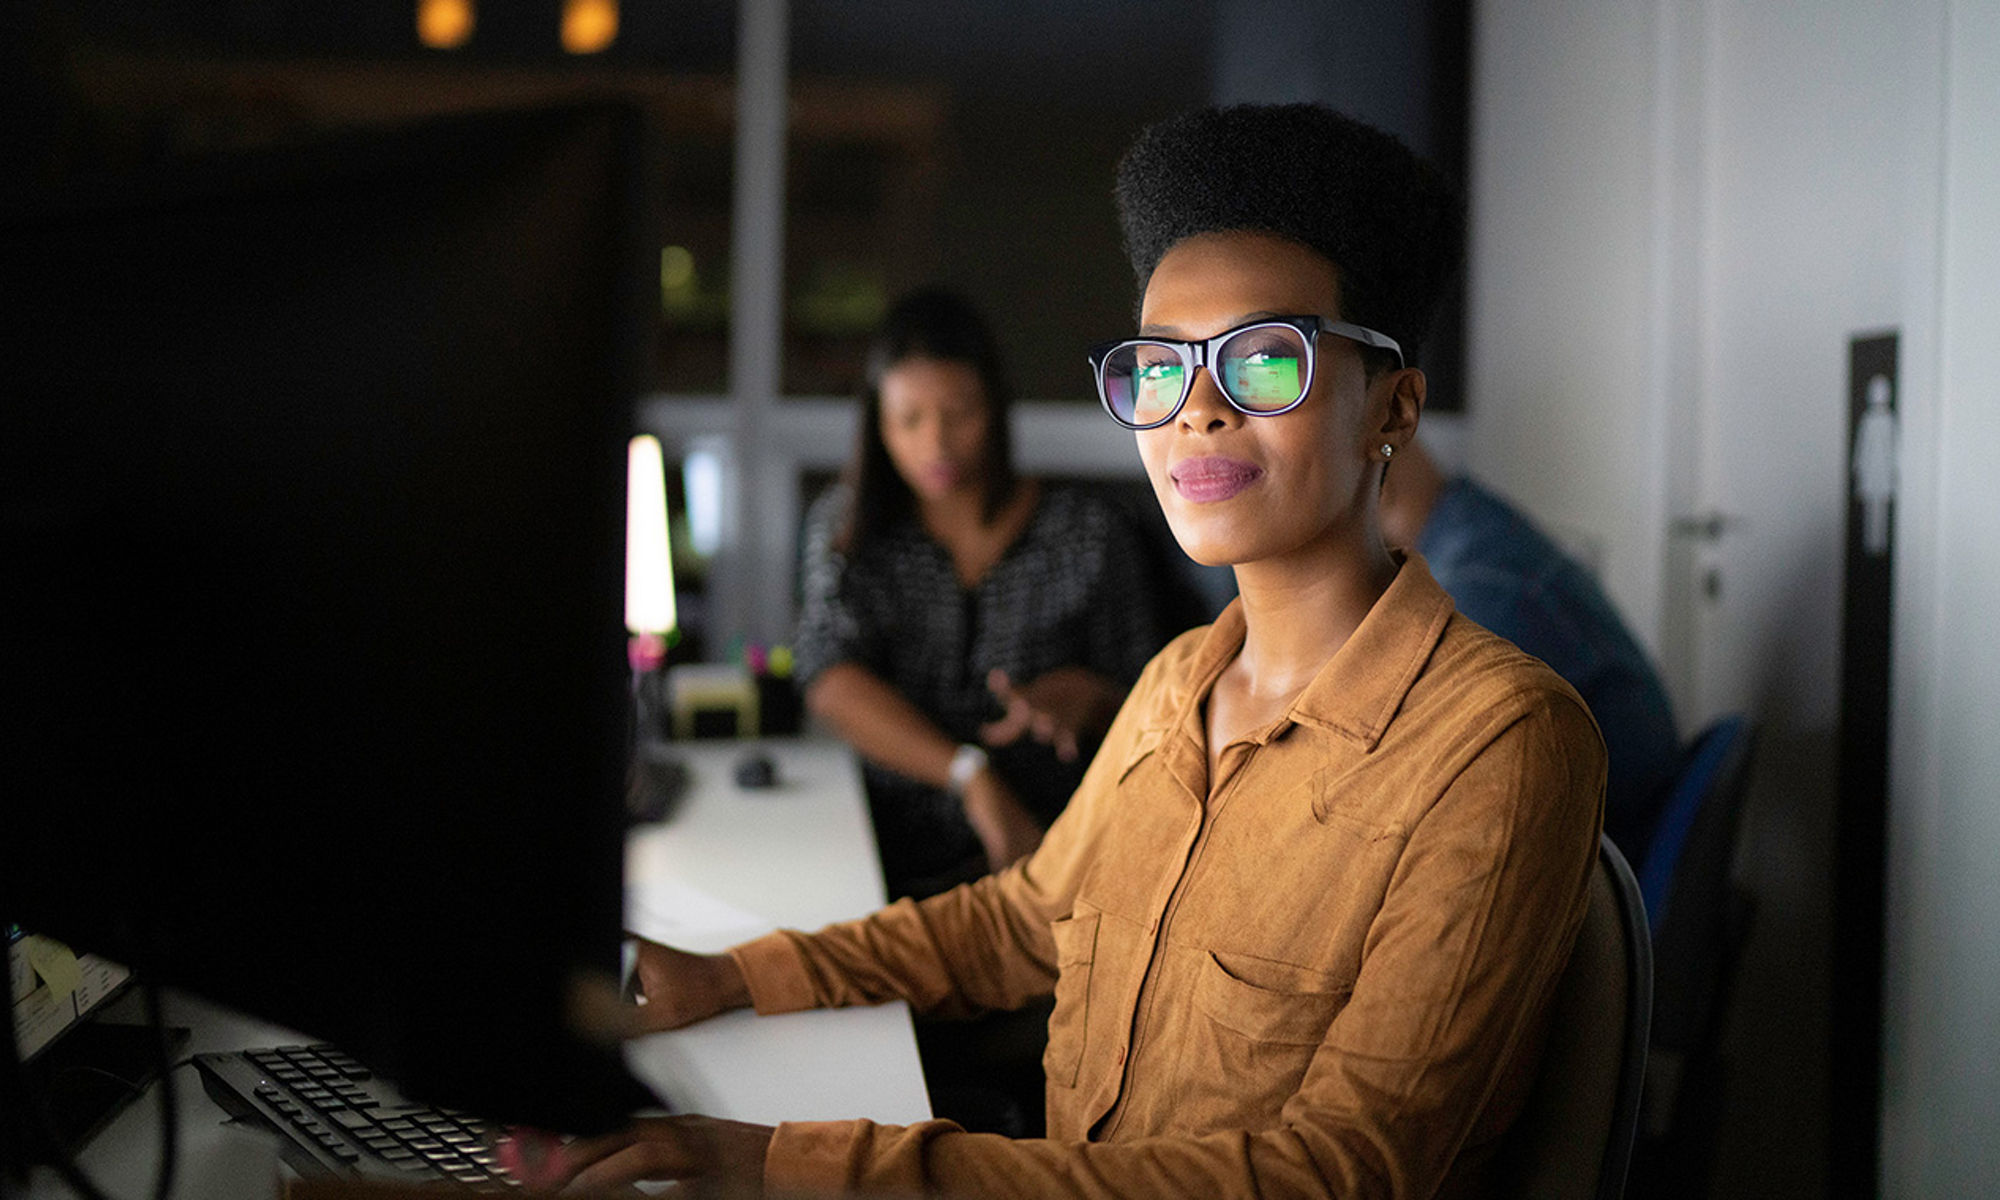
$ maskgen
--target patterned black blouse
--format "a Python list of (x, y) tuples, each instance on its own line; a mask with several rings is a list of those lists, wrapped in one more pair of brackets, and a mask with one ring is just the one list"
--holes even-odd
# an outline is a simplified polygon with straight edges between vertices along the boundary
[[(985, 683), (993, 667), (1024, 683), (1056, 667), (1077, 665), (1128, 686), (1170, 636), (1138, 529), (1114, 502), (1081, 488), (1044, 483), (1035, 513), (996, 564), (970, 589), (960, 585), (949, 554), (913, 516), (875, 535), (851, 557), (832, 548), (848, 498), (848, 489), (836, 484), (814, 502), (807, 516), (803, 551), (801, 617), (796, 639), (796, 678), (801, 689), (828, 667), (847, 660), (864, 666), (895, 688), (956, 741), (977, 742), (979, 726), (1001, 714)], [(955, 796), (866, 762), (864, 776), (891, 896), (927, 894), (984, 872), (980, 847)], [(1061, 764), (1048, 748), (1025, 738), (1018, 746), (991, 751), (992, 766), (1045, 822), (1059, 812), (1080, 780), (1092, 746), (1073, 764)]]

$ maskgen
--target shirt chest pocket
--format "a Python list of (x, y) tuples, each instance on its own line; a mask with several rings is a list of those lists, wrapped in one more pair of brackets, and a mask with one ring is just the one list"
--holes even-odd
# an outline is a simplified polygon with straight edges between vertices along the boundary
[(1050, 930), (1055, 945), (1058, 974), (1043, 1066), (1049, 1083), (1067, 1088), (1075, 1087), (1085, 1046), (1100, 913), (1081, 913), (1053, 923)]
[(1331, 1024), (1348, 1002), (1352, 988), (1321, 973), (1263, 963), (1228, 968), (1213, 952), (1202, 952), (1196, 963), (1191, 1020), (1177, 1074), (1181, 1094), (1187, 1098), (1188, 1111), (1202, 1113), (1205, 1127), (1263, 1129), (1277, 1125), (1284, 1103), (1296, 1093)]
[(1316, 1045), (1322, 1040), (1335, 1015), (1345, 1006), (1352, 989), (1321, 979), (1285, 978), (1257, 984), (1244, 977), (1244, 967), (1231, 972), (1212, 952), (1202, 954), (1196, 988), (1196, 1005), (1211, 1021), (1251, 1041), (1287, 1045)]

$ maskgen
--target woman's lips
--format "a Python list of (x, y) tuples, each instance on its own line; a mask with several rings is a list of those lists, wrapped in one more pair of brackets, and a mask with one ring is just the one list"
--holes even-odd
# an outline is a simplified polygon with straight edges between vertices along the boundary
[(1208, 503), (1229, 499), (1255, 482), (1263, 475), (1262, 469), (1250, 463), (1219, 456), (1212, 456), (1183, 461), (1172, 468), (1171, 475), (1177, 492), (1184, 498), (1197, 503)]
[(964, 473), (956, 463), (946, 461), (926, 464), (918, 469), (918, 477), (924, 487), (928, 490), (939, 492), (949, 491), (956, 487), (962, 480)]

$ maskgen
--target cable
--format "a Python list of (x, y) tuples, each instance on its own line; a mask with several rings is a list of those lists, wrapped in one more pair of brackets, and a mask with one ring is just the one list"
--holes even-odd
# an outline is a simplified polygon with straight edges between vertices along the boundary
[(155, 1188), (155, 1200), (170, 1200), (177, 1167), (178, 1135), (178, 1114), (167, 1029), (164, 1020), (159, 986), (149, 978), (144, 981), (148, 1017), (152, 1030), (158, 1075), (157, 1086), (160, 1094), (162, 1140), (159, 1172)]
[[(160, 1103), (161, 1149), (154, 1190), (155, 1200), (170, 1200), (177, 1171), (178, 1113), (173, 1081), (174, 1071), (158, 985), (147, 978), (141, 985), (156, 1055)], [(77, 1164), (73, 1153), (57, 1131), (45, 1097), (30, 1089), (10, 1027), (7, 1039), (7, 1071), (49, 1152), (47, 1165), (84, 1200), (111, 1200)]]

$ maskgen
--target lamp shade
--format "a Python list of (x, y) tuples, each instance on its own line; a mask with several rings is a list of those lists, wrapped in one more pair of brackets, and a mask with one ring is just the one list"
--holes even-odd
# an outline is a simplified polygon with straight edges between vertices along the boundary
[(672, 575), (662, 448), (657, 438), (651, 435), (634, 436), (628, 446), (628, 503), (626, 535), (625, 625), (633, 635), (651, 634), (663, 636), (676, 629), (676, 606)]

